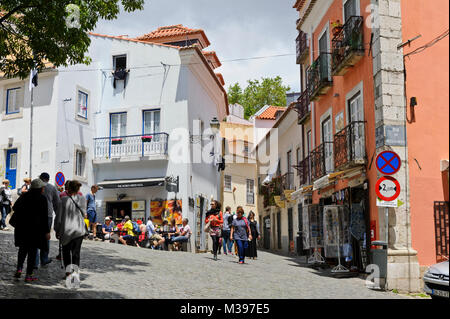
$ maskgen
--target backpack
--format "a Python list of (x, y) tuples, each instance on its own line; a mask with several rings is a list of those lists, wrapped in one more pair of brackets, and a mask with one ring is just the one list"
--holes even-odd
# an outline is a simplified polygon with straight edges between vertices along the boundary
[(243, 217), (243, 219), (247, 227), (246, 229), (247, 233), (248, 236), (250, 233), (250, 231), (248, 221), (246, 217)]
[(139, 234), (141, 233), (139, 232), (141, 232), (138, 224), (136, 223), (138, 222), (133, 221), (132, 223), (133, 227), (133, 231), (136, 235)]
[(233, 221), (233, 215), (229, 214), (231, 215), (227, 217), (227, 222), (229, 226), (231, 226)]

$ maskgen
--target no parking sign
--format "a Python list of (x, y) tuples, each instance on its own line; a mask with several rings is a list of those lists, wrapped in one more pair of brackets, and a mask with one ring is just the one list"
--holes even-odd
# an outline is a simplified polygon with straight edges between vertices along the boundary
[(55, 176), (55, 180), (56, 184), (60, 187), (64, 186), (65, 182), (65, 177), (63, 173), (62, 172), (58, 172)]

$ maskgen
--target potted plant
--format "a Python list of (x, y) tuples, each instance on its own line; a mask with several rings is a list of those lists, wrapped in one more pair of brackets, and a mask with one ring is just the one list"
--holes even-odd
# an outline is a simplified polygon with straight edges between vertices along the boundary
[(151, 142), (152, 138), (152, 136), (145, 135), (147, 136), (142, 136), (141, 138), (143, 143), (144, 142)]
[(123, 141), (122, 138), (115, 138), (117, 139), (112, 139), (112, 145), (118, 145), (122, 144)]
[(343, 28), (343, 24), (339, 22), (341, 21), (340, 20), (336, 20), (338, 21), (332, 22), (331, 26), (332, 24), (332, 30), (333, 36), (336, 36), (341, 32)]

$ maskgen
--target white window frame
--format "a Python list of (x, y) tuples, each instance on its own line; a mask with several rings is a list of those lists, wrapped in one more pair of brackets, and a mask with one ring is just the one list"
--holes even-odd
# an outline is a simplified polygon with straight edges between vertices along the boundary
[[(77, 92), (77, 117), (79, 117), (85, 120), (89, 119), (88, 118), (89, 102), (89, 94), (85, 92), (82, 90), (78, 89)], [(85, 106), (85, 110), (83, 110), (85, 114), (81, 113), (81, 108)], [(84, 102), (84, 105), (81, 104)]]
[[(342, 11), (342, 24), (344, 24), (346, 23), (345, 18), (345, 6), (346, 2), (347, 2), (351, 0), (343, 0)], [(356, 13), (361, 16), (360, 1), (361, 0), (356, 0)]]
[[(230, 175), (224, 175), (224, 191), (232, 191), (232, 176)], [(227, 178), (229, 178), (229, 187), (227, 187)]]
[(125, 51), (125, 53), (121, 53), (115, 54), (112, 55), (112, 68), (115, 73), (116, 69), (116, 61), (118, 58), (122, 58), (125, 57), (126, 61), (125, 65), (125, 69), (128, 69), (129, 61), (128, 55)]
[[(246, 179), (246, 201), (247, 205), (254, 205), (255, 201), (255, 190), (254, 192), (255, 183), (254, 179)], [(251, 196), (252, 200), (250, 203), (249, 199), (249, 196)], [(251, 186), (250, 188), (249, 184), (250, 182)]]
[[(78, 179), (83, 182), (87, 182), (87, 180), (86, 176), (87, 170), (86, 166), (88, 161), (87, 160), (87, 156), (88, 152), (84, 147), (78, 146), (76, 145), (74, 149), (74, 176)], [(82, 161), (81, 166), (80, 166), (79, 159), (79, 154), (83, 155), (82, 156)], [(82, 172), (79, 171), (80, 168), (82, 169)]]
[[(122, 137), (127, 136), (127, 128), (128, 116), (127, 112), (119, 112), (115, 113), (110, 113), (109, 119), (110, 123), (110, 137), (113, 138), (118, 137)], [(119, 134), (114, 135), (112, 131), (113, 126), (112, 125), (112, 117), (119, 115), (120, 115), (119, 122)], [(125, 116), (125, 132), (122, 132), (121, 125), (121, 123), (120, 125), (123, 116)]]
[[(143, 110), (143, 130), (142, 135), (160, 133), (161, 131), (161, 109), (151, 109), (149, 110)], [(151, 122), (150, 120), (151, 126), (151, 132), (146, 132), (145, 128), (145, 123), (146, 115), (149, 114), (151, 115)], [(157, 131), (155, 129), (155, 113), (159, 113), (159, 120), (158, 125), (159, 127)]]

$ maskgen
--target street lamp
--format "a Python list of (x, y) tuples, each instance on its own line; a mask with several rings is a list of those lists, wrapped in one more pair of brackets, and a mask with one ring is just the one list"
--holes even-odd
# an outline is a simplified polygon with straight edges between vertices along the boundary
[(211, 120), (210, 125), (211, 129), (215, 130), (219, 130), (220, 128), (220, 123), (217, 118), (218, 117), (215, 117)]

